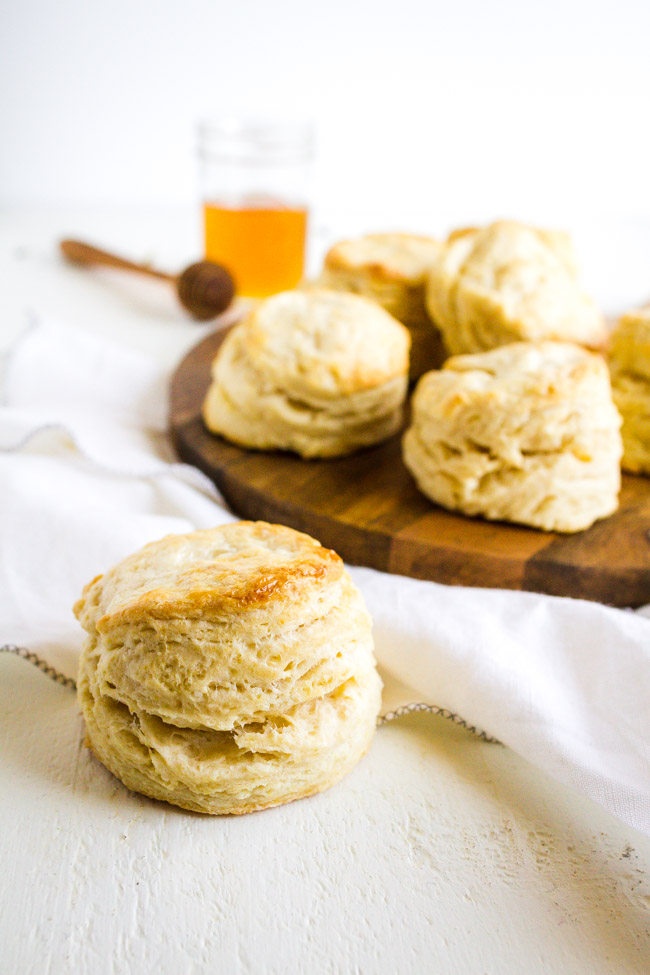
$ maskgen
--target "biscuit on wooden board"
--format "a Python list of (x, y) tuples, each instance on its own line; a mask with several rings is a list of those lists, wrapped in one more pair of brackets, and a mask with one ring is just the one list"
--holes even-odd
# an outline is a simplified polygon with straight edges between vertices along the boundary
[(426, 295), (429, 313), (441, 331), (444, 343), (450, 354), (466, 354), (483, 351), (517, 341), (570, 341), (595, 349), (601, 348), (607, 339), (604, 319), (594, 302), (583, 290), (578, 282), (575, 258), (570, 238), (561, 231), (540, 230), (511, 221), (499, 221), (483, 228), (467, 228), (450, 234), (429, 274)]
[(407, 390), (410, 337), (405, 327), (372, 301), (358, 296), (318, 288), (280, 293), (260, 303), (245, 320), (233, 328), (222, 345), (213, 364), (213, 379), (204, 402), (203, 417), (208, 429), (239, 445), (259, 449), (286, 449), (307, 457), (329, 457), (349, 454), (361, 448), (384, 441), (399, 429)]
[(325, 256), (320, 282), (325, 287), (363, 295), (375, 301), (406, 326), (411, 335), (410, 379), (416, 379), (430, 369), (439, 367), (446, 357), (440, 334), (430, 317), (425, 304), (425, 289), (428, 272), (438, 256), (441, 245), (433, 238), (403, 233), (374, 233), (336, 243)]
[(403, 458), (423, 493), (443, 507), (490, 519), (511, 521), (551, 531), (573, 532), (588, 528), (595, 520), (612, 514), (618, 507), (621, 453), (620, 416), (613, 403), (607, 366), (601, 356), (570, 343), (515, 343), (480, 354), (451, 357), (440, 371), (429, 373), (419, 381), (413, 400), (412, 423), (403, 440)]

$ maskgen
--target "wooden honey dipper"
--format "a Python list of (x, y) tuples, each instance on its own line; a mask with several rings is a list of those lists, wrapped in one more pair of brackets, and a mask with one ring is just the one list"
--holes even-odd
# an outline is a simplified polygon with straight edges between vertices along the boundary
[(215, 262), (204, 260), (190, 265), (178, 275), (157, 270), (146, 264), (136, 263), (77, 240), (66, 239), (60, 242), (61, 251), (68, 260), (81, 265), (100, 265), (142, 273), (174, 284), (180, 302), (195, 319), (203, 321), (216, 317), (228, 308), (232, 301), (235, 291), (233, 279), (227, 270)]

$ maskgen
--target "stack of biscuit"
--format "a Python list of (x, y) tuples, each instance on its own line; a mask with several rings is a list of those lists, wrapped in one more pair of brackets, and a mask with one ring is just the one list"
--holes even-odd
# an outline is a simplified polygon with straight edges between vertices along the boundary
[(87, 634), (79, 669), (78, 692), (89, 744), (99, 759), (130, 789), (198, 812), (240, 814), (286, 802), (323, 790), (341, 778), (367, 750), (375, 729), (382, 685), (375, 669), (370, 617), (339, 556), (309, 537), (282, 526), (244, 522), (186, 535), (170, 536), (147, 546), (89, 584), (74, 609)]
[(575, 532), (614, 512), (618, 504), (621, 452), (620, 417), (612, 401), (608, 371), (603, 358), (570, 343), (514, 343), (482, 354), (451, 357), (441, 371), (429, 373), (420, 380), (413, 399), (412, 423), (403, 441), (404, 460), (423, 493), (435, 502), (449, 509), (490, 519), (513, 521), (549, 531)]
[[(455, 232), (440, 246), (433, 239), (384, 234), (338, 243), (327, 255), (322, 280), (342, 291), (319, 288), (277, 295), (262, 304), (227, 337), (213, 366), (213, 380), (203, 408), (207, 428), (241, 445), (262, 449), (288, 449), (307, 457), (332, 457), (384, 441), (399, 428), (406, 385), (408, 334), (385, 308), (411, 326), (425, 321), (424, 297), (450, 351), (457, 354), (441, 371), (427, 372), (414, 395), (412, 425), (404, 440), (404, 459), (423, 492), (437, 503), (457, 511), (564, 532), (579, 531), (616, 510), (620, 479), (620, 418), (613, 403), (610, 382), (603, 360), (586, 349), (601, 347), (606, 336), (603, 316), (579, 285), (571, 239), (562, 232), (536, 229), (509, 220)], [(621, 336), (612, 346), (612, 369), (620, 407), (640, 397), (639, 376), (632, 378), (621, 350), (630, 339)], [(650, 423), (633, 403), (629, 409), (626, 462), (629, 469), (643, 469), (642, 447), (631, 445), (634, 424)], [(632, 335), (631, 319), (619, 335)], [(634, 319), (638, 335), (646, 319)], [(650, 442), (643, 429), (635, 439)]]
[(440, 244), (432, 238), (402, 233), (377, 233), (338, 242), (326, 254), (320, 282), (325, 287), (363, 295), (375, 301), (406, 326), (411, 335), (410, 379), (416, 379), (430, 369), (439, 367), (446, 357), (439, 332), (428, 314), (425, 301), (425, 288), (429, 270), (439, 257)]
[(621, 318), (611, 337), (609, 352), (609, 359), (614, 399), (623, 419), (622, 433), (624, 449), (623, 468), (631, 473), (650, 474), (650, 305), (629, 312)]
[(452, 233), (441, 249), (440, 254), (430, 273), (427, 286), (427, 305), (431, 316), (441, 331), (444, 343), (450, 354), (463, 354), (483, 351), (513, 342), (551, 340), (570, 341), (595, 349), (602, 347), (606, 338), (604, 319), (591, 298), (584, 293), (578, 281), (571, 240), (562, 232), (538, 230), (512, 221), (499, 221), (484, 228), (471, 228)]
[(260, 303), (242, 323), (234, 327), (223, 343), (213, 365), (212, 381), (204, 405), (203, 416), (208, 429), (238, 444), (259, 449), (281, 449), (293, 451), (305, 457), (328, 457), (344, 455), (387, 439), (400, 428), (408, 382), (409, 334), (406, 328), (375, 303), (361, 296), (318, 289), (280, 293)]

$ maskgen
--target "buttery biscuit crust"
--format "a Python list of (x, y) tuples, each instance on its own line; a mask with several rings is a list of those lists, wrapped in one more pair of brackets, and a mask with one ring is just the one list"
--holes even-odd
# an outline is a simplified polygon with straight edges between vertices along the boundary
[(437, 256), (440, 248), (438, 241), (425, 236), (394, 232), (369, 234), (358, 238), (341, 241), (331, 247), (324, 259), (324, 267), (326, 271), (362, 271), (369, 276), (386, 280), (414, 284), (424, 281), (429, 268)]
[(425, 301), (425, 288), (429, 271), (439, 256), (440, 244), (432, 238), (402, 233), (377, 233), (342, 241), (334, 245), (326, 255), (320, 280), (321, 284), (329, 288), (362, 295), (376, 302), (408, 328), (411, 336), (410, 379), (416, 379), (429, 369), (438, 367), (444, 361), (445, 355), (439, 332), (429, 316)]
[(606, 366), (601, 357), (569, 343), (514, 343), (480, 354), (452, 357), (440, 372), (429, 373), (420, 381), (414, 397), (412, 423), (403, 440), (404, 460), (424, 494), (445, 507), (490, 519), (514, 521), (546, 530), (577, 532), (617, 509), (620, 480), (620, 417), (613, 403)]
[(221, 527), (218, 533), (211, 529), (194, 532), (191, 536), (171, 535), (149, 544), (105, 575), (97, 577), (83, 589), (82, 598), (72, 607), (79, 620), (86, 620), (91, 613), (93, 624), (99, 631), (117, 623), (124, 623), (141, 615), (167, 619), (212, 611), (216, 613), (238, 611), (247, 606), (260, 606), (280, 598), (301, 599), (309, 589), (340, 578), (345, 570), (340, 557), (307, 535), (279, 525), (243, 521)]
[(207, 428), (240, 445), (258, 449), (287, 449), (308, 457), (340, 456), (385, 440), (400, 427), (406, 390), (410, 339), (408, 331), (380, 307), (362, 297), (319, 289), (300, 292), (286, 292), (269, 298), (227, 335), (213, 364), (213, 379), (203, 404), (203, 415)]
[(249, 812), (323, 790), (344, 775), (368, 749), (379, 708), (381, 683), (376, 672), (369, 615), (340, 558), (308, 536), (280, 526), (257, 522), (243, 522), (181, 536), (170, 536), (145, 547), (88, 585), (74, 610), (88, 634), (80, 662), (78, 692), (91, 748), (104, 764), (130, 788), (186, 808), (216, 814)]
[(470, 354), (518, 341), (570, 341), (595, 349), (601, 348), (606, 340), (604, 320), (592, 299), (585, 294), (578, 283), (575, 259), (569, 236), (560, 231), (540, 230), (510, 221), (498, 221), (484, 228), (467, 228), (450, 235), (429, 275), (426, 299), (431, 316), (441, 330), (445, 344), (451, 354)]

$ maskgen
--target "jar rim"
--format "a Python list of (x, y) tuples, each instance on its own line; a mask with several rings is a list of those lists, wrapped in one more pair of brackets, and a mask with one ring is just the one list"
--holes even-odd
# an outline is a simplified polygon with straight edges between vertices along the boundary
[(280, 163), (307, 161), (314, 155), (314, 127), (311, 122), (298, 120), (276, 121), (224, 117), (220, 119), (207, 119), (199, 121), (197, 128), (200, 154), (205, 159), (231, 161), (241, 163), (249, 162)]

